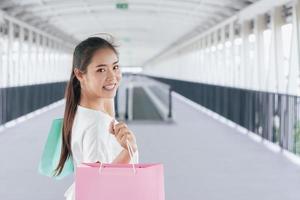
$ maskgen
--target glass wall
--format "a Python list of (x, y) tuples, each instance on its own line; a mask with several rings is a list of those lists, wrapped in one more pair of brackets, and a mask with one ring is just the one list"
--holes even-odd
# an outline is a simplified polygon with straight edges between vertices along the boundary
[(300, 2), (291, 4), (273, 7), (265, 13), (261, 13), (244, 19), (239, 19), (239, 16), (233, 17), (229, 19), (225, 22), (203, 33), (181, 45), (176, 49), (172, 55), (166, 53), (165, 58), (163, 55), (148, 63), (143, 72), (147, 75), (174, 80), (190, 81), (205, 84), (209, 87), (213, 86), (225, 88), (224, 91), (230, 88), (251, 94), (254, 92), (257, 97), (251, 104), (259, 107), (258, 111), (254, 115), (256, 124), (262, 124), (256, 127), (255, 133), (295, 153), (300, 154), (300, 107), (299, 103), (300, 89), (300, 37), (298, 32), (299, 28), (300, 14)]
[(60, 42), (35, 31), (23, 27), (8, 20), (4, 20), (6, 22), (0, 25), (0, 60), (1, 72), (0, 87), (2, 88), (22, 86), (56, 82), (67, 81), (70, 75), (71, 67), (71, 49)]

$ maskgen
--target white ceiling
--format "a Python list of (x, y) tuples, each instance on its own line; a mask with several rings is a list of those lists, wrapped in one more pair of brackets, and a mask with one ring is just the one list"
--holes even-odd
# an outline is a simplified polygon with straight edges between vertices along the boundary
[[(205, 30), (229, 17), (257, 0), (155, 0), (157, 1), (149, 0), (0, 0), (0, 8), (10, 14), (37, 27), (60, 37), (69, 38), (67, 40), (78, 41), (96, 33), (103, 32), (107, 32), (113, 35), (117, 39), (119, 46), (120, 58), (122, 66), (139, 66), (179, 40), (183, 40)], [(128, 2), (129, 6), (128, 10), (120, 10), (116, 8), (116, 2)]]

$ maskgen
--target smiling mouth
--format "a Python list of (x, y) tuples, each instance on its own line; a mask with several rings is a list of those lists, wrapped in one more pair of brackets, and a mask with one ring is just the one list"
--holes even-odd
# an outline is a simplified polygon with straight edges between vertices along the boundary
[(112, 84), (104, 86), (103, 89), (110, 91), (114, 90), (116, 86), (116, 82), (115, 84)]

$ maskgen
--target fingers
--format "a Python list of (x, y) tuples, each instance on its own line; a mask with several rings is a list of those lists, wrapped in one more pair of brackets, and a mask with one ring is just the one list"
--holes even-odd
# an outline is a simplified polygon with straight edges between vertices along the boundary
[[(126, 124), (122, 122), (120, 123), (116, 125), (115, 125), (114, 129), (115, 131), (114, 132), (117, 137), (118, 137), (119, 134), (124, 132), (128, 132), (129, 130)], [(121, 137), (120, 135), (119, 137)]]
[(126, 124), (123, 122), (119, 122), (121, 123), (116, 124), (114, 127), (115, 134), (118, 134), (121, 128), (126, 127), (124, 128), (128, 128)]
[(117, 140), (123, 148), (127, 149), (127, 139), (131, 146), (135, 147), (136, 143), (135, 145), (136, 142), (134, 134), (128, 129), (127, 125), (123, 122), (119, 122), (118, 124), (114, 125), (114, 134)]
[(125, 134), (120, 138), (122, 144), (123, 143), (127, 148), (127, 139), (130, 144), (135, 143), (135, 140), (132, 138), (134, 138), (132, 133), (130, 132), (128, 132)]
[(128, 149), (127, 142), (127, 140), (130, 144), (129, 137), (129, 136), (130, 135), (126, 134), (121, 138), (121, 142), (124, 148), (127, 149)]
[(121, 138), (127, 131), (128, 133), (128, 129), (125, 127), (121, 127), (118, 131), (117, 133), (115, 130), (115, 136)]
[(126, 145), (126, 141), (128, 136), (129, 135), (125, 134), (120, 138), (121, 143), (124, 143), (122, 144)]
[(129, 132), (127, 128), (124, 128), (120, 129), (116, 136), (118, 138), (116, 139), (122, 140), (123, 137), (129, 134)]
[(127, 139), (130, 143), (131, 141), (132, 136), (131, 138), (130, 133), (130, 132), (126, 131), (128, 132), (124, 132), (120, 133), (118, 139), (120, 144), (122, 144), (122, 145), (126, 150), (127, 148)]

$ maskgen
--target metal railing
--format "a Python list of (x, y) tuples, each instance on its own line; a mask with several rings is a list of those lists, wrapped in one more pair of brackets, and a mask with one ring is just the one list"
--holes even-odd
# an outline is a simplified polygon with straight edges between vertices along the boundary
[(66, 82), (59, 82), (55, 83), (52, 83), (33, 85), (14, 87), (4, 88), (0, 88), (0, 125), (5, 124), (5, 123), (32, 112), (38, 109), (48, 105), (64, 98), (64, 91), (66, 86)]
[(296, 154), (300, 154), (300, 97), (283, 94), (270, 93), (236, 88), (219, 86), (179, 80), (167, 79), (165, 78), (151, 77), (157, 80), (171, 85), (174, 91), (211, 110), (253, 132), (265, 139), (279, 145), (279, 146)]

